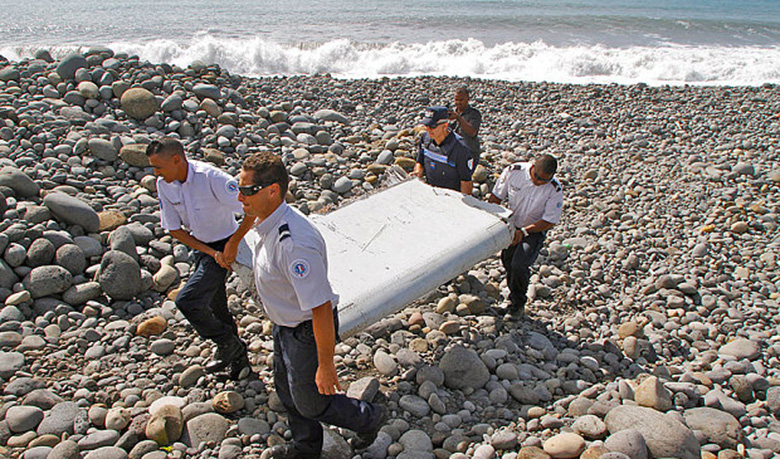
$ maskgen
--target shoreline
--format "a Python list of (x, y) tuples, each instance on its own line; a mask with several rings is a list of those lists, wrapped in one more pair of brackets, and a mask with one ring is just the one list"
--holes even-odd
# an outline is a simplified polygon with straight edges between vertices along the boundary
[[(206, 64), (185, 68), (121, 58), (106, 50), (52, 63), (20, 62), (0, 69), (0, 186), (4, 215), (0, 228), (0, 389), (0, 453), (15, 457), (44, 457), (53, 449), (72, 452), (64, 457), (164, 457), (148, 421), (160, 404), (177, 407), (170, 423), (185, 433), (169, 440), (175, 457), (261, 458), (269, 446), (285, 440), (287, 427), (271, 384), (269, 323), (235, 276), (228, 282), (229, 306), (236, 311), (241, 336), (248, 342), (256, 378), (230, 383), (202, 373), (212, 347), (193, 332), (171, 301), (192, 263), (186, 250), (161, 231), (152, 171), (144, 164), (144, 144), (166, 132), (181, 136), (192, 157), (212, 162), (235, 175), (245, 154), (265, 149), (280, 153), (291, 174), (294, 206), (315, 213), (383, 187), (384, 172), (392, 163), (407, 168), (413, 164), (415, 129), (425, 106), (448, 102), (455, 87), (468, 82), (474, 105), (483, 112), (482, 160), (475, 177), (475, 195), (485, 197), (503, 167), (542, 152), (557, 155), (565, 199), (563, 220), (549, 235), (533, 273), (529, 317), (518, 320), (502, 314), (507, 292), (499, 259), (490, 258), (395, 315), (337, 346), (338, 369), (351, 394), (370, 399), (378, 389), (387, 395), (392, 414), (377, 443), (360, 457), (435, 458), (599, 457), (609, 451), (630, 454), (629, 446), (643, 443), (654, 457), (770, 457), (779, 451), (780, 378), (778, 238), (780, 231), (780, 97), (775, 84), (756, 87), (667, 87), (513, 82), (445, 77), (419, 77), (339, 80), (326, 75), (248, 78)], [(328, 457), (354, 457), (341, 434), (327, 429)]]
[[(430, 76), (467, 77), (471, 75), (490, 80), (512, 82), (546, 82), (584, 85), (593, 84), (647, 84), (651, 86), (742, 86), (757, 87), (767, 84), (780, 84), (780, 69), (763, 63), (777, 61), (779, 48), (772, 46), (675, 45), (612, 47), (602, 44), (549, 45), (543, 41), (498, 43), (489, 46), (476, 39), (433, 41), (425, 43), (398, 43), (368, 44), (347, 39), (286, 44), (260, 38), (220, 38), (206, 34), (181, 42), (174, 40), (155, 40), (118, 42), (110, 45), (130, 55), (139, 55), (156, 65), (167, 63), (186, 67), (192, 63), (207, 61), (245, 77), (310, 76), (326, 73), (341, 79), (371, 79)], [(44, 45), (0, 46), (0, 54), (6, 53), (17, 62), (31, 58), (38, 50), (49, 49), (57, 60), (74, 51), (84, 53), (107, 46), (73, 45), (50, 47)]]

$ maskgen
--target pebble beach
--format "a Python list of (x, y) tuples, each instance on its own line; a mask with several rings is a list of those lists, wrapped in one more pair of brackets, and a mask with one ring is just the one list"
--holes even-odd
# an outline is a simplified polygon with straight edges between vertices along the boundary
[(596, 458), (768, 459), (780, 453), (780, 322), (779, 310), (780, 89), (777, 85), (718, 87), (530, 83), (446, 77), (339, 79), (326, 75), (248, 78), (197, 60), (186, 67), (151, 63), (100, 46), (56, 60), (43, 49), (32, 58), (9, 62), (0, 56), (0, 405), (0, 457), (32, 459), (266, 458), (268, 447), (291, 439), (284, 410), (273, 390), (271, 325), (236, 275), (228, 280), (229, 302), (249, 349), (254, 375), (236, 382), (204, 373), (212, 343), (201, 340), (172, 303), (192, 264), (189, 251), (161, 230), (154, 176), (145, 156), (145, 145), (164, 134), (180, 137), (191, 158), (209, 161), (236, 176), (247, 154), (267, 149), (281, 155), (292, 179), (288, 201), (305, 213), (325, 212), (388, 186), (390, 168), (413, 168), (418, 123), (426, 106), (449, 103), (455, 88), (466, 85), (483, 117), (481, 162), (474, 174), (474, 195), (484, 200), (504, 166), (545, 153), (556, 155), (565, 196), (562, 222), (551, 231), (534, 270), (526, 318), (504, 316), (507, 289), (498, 255), (486, 260), (398, 313), (337, 344), (336, 360), (343, 388), (353, 397), (385, 399), (391, 415), (374, 444), (363, 453), (350, 450), (349, 432), (327, 429), (323, 459), (466, 459)]

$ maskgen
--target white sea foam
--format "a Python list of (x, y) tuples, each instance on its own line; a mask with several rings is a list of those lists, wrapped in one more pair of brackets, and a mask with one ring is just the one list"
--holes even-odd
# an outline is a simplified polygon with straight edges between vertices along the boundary
[[(247, 39), (216, 38), (204, 33), (185, 43), (169, 40), (155, 40), (141, 43), (119, 42), (108, 44), (113, 50), (134, 54), (155, 63), (163, 62), (185, 66), (195, 60), (218, 64), (235, 73), (251, 76), (328, 73), (341, 78), (374, 78), (390, 76), (446, 75), (517, 81), (542, 81), (583, 84), (592, 83), (609, 83), (628, 84), (641, 82), (653, 85), (760, 85), (764, 83), (780, 83), (780, 46), (766, 47), (675, 46), (651, 47), (552, 46), (540, 41), (532, 43), (505, 43), (489, 46), (476, 39), (412, 43), (370, 44), (339, 40), (320, 43), (283, 44), (259, 38)], [(11, 59), (17, 59), (31, 55), (35, 49), (4, 48), (0, 53)], [(52, 54), (61, 55), (74, 48), (56, 47)]]

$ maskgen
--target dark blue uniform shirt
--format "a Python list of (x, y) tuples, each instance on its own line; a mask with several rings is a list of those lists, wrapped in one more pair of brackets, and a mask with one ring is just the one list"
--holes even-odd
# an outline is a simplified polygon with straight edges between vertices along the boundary
[(426, 180), (430, 185), (460, 191), (462, 182), (471, 181), (474, 163), (471, 152), (461, 137), (450, 131), (441, 145), (437, 145), (430, 137), (427, 132), (423, 133), (420, 142), (419, 150), (416, 161), (424, 166)]

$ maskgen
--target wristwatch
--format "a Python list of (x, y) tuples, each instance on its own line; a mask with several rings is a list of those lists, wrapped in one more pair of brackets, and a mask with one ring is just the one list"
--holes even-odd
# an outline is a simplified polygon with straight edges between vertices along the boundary
[(520, 230), (525, 238), (529, 236), (529, 234), (525, 227), (521, 227)]

